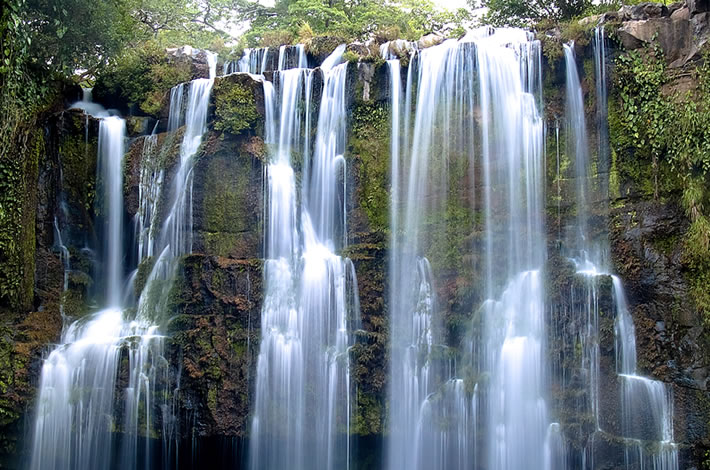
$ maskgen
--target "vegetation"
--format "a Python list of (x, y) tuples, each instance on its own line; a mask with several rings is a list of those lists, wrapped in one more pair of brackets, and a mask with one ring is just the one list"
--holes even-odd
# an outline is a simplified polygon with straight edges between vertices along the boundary
[[(564, 26), (575, 25), (580, 18), (617, 10), (624, 5), (634, 5), (640, 3), (644, 0), (603, 0), (599, 1), (583, 0), (493, 0), (469, 0), (469, 4), (472, 8), (483, 7), (487, 8), (487, 13), (482, 19), (484, 23), (499, 26), (534, 27), (538, 29), (547, 29), (560, 23), (570, 23)], [(660, 0), (655, 3), (671, 4), (669, 0)]]
[(498, 26), (506, 25), (517, 26), (527, 26), (544, 21), (557, 21), (569, 19), (583, 15), (592, 5), (591, 0), (535, 0), (531, 1), (523, 0), (482, 0), (480, 5), (489, 9), (484, 20), (490, 24)]
[(216, 120), (214, 126), (215, 129), (229, 132), (233, 134), (237, 135), (254, 127), (259, 117), (256, 107), (253, 89), (248, 85), (231, 82), (225, 79), (218, 82), (215, 86), (213, 91), (215, 98), (216, 110), (215, 108)]
[[(681, 202), (691, 224), (684, 239), (683, 253), (692, 295), (698, 309), (710, 320), (710, 294), (706, 288), (710, 279), (710, 221), (707, 210), (710, 204), (710, 131), (706, 125), (710, 118), (710, 58), (706, 55), (701, 65), (693, 71), (698, 88), (683, 95), (666, 91), (665, 86), (669, 85), (673, 77), (666, 69), (665, 60), (658, 45), (639, 51), (632, 51), (619, 57), (616, 66), (616, 80), (619, 108), (610, 113), (610, 128), (614, 151), (617, 157), (625, 155), (628, 161), (619, 163), (626, 176), (644, 181), (645, 191), (658, 198), (665, 192), (662, 181), (666, 183), (673, 182), (682, 191)], [(643, 168), (649, 168), (644, 175)]]
[(160, 111), (166, 91), (177, 84), (188, 81), (192, 78), (193, 73), (190, 60), (169, 57), (157, 41), (150, 40), (143, 43), (138, 47), (125, 49), (118, 55), (116, 60), (107, 65), (96, 84), (93, 96), (98, 99), (100, 95), (112, 96), (129, 107), (135, 104), (146, 114), (156, 116)]
[(463, 8), (454, 12), (437, 9), (430, 0), (397, 0), (390, 2), (383, 2), (376, 0), (277, 0), (274, 6), (253, 11), (251, 29), (244, 35), (249, 46), (274, 45), (295, 42), (304, 42), (314, 36), (323, 35), (337, 36), (345, 41), (362, 40), (375, 36), (387, 39), (403, 38), (414, 40), (427, 33), (433, 31), (455, 35), (462, 31), (461, 27), (470, 19), (469, 12)]

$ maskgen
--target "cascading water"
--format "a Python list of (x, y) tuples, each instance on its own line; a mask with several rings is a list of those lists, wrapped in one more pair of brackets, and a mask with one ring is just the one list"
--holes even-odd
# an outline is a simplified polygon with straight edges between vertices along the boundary
[(538, 107), (540, 100), (540, 44), (523, 31), (507, 30), (484, 38), (477, 42), (477, 58), (480, 88), (483, 198), (485, 222), (485, 264), (487, 300), (482, 307), (484, 327), (482, 368), (490, 373), (487, 408), (487, 461), (490, 469), (542, 468), (551, 451), (545, 447), (550, 426), (547, 416), (545, 352), (545, 295), (544, 282), (545, 248), (543, 201), (544, 187), (543, 141), (544, 131)]
[[(542, 273), (544, 267), (542, 125), (538, 110), (540, 46), (521, 30), (480, 28), (460, 41), (449, 40), (440, 45), (419, 51), (410, 59), (404, 108), (402, 149), (400, 153), (398, 115), (392, 117), (392, 229), (390, 275), (391, 344), (390, 432), (387, 462), (388, 469), (417, 468), (470, 468), (487, 460), (487, 468), (543, 468), (545, 436), (548, 432), (544, 394), (544, 303)], [(482, 402), (479, 383), (466, 387), (458, 371), (440, 358), (446, 356), (439, 309), (435, 302), (436, 278), (427, 259), (433, 238), (434, 217), (446, 212), (449, 194), (449, 167), (462, 166), (471, 177), (480, 162), (485, 222), (486, 288), (490, 298), (481, 308), (485, 326), (484, 337), (470, 340), (481, 352), (480, 361), (471, 365), (490, 377)], [(478, 419), (488, 421), (485, 451), (476, 453)], [(399, 100), (396, 63), (390, 59), (391, 98)], [(398, 102), (392, 102), (392, 110), (397, 112)]]
[[(188, 94), (185, 135), (182, 143), (180, 168), (175, 183), (173, 202), (158, 245), (159, 257), (139, 298), (137, 311), (123, 302), (132, 287), (124, 288), (123, 215), (123, 166), (125, 122), (92, 104), (80, 105), (101, 118), (99, 133), (99, 179), (102, 189), (102, 212), (105, 228), (105, 309), (69, 323), (64, 328), (60, 345), (51, 352), (43, 364), (35, 419), (32, 430), (31, 469), (81, 470), (108, 469), (118, 465), (123, 469), (153, 469), (156, 462), (170, 457), (154, 455), (151, 440), (158, 419), (163, 425), (163, 453), (167, 452), (172, 419), (166, 390), (168, 366), (163, 356), (163, 339), (158, 328), (166, 319), (165, 301), (166, 285), (155, 281), (170, 278), (176, 258), (190, 251), (191, 213), (191, 197), (189, 190), (192, 158), (199, 147), (205, 126), (210, 90), (214, 79), (216, 56), (208, 53), (211, 78), (192, 81)], [(153, 256), (156, 219), (156, 206), (162, 186), (162, 174), (145, 167), (141, 172), (140, 212), (137, 250), (140, 259)], [(182, 87), (178, 92), (171, 93), (171, 125), (178, 127), (182, 96)], [(119, 390), (117, 380), (123, 356), (127, 358), (127, 386)], [(145, 138), (144, 152), (153, 152), (155, 140), (153, 136)], [(153, 417), (154, 410), (162, 416)], [(119, 442), (117, 431), (122, 432)]]
[[(322, 65), (323, 85), (314, 150), (312, 154), (303, 134), (309, 134), (309, 106), (304, 109), (301, 100), (310, 96), (311, 77), (316, 71), (300, 68), (277, 72), (278, 102), (271, 84), (264, 81), (266, 105), (266, 140), (272, 149), (267, 170), (267, 230), (265, 236), (265, 292), (261, 326), (262, 336), (258, 364), (250, 447), (250, 469), (273, 469), (348, 468), (350, 461), (349, 433), (350, 403), (349, 349), (358, 314), (356, 298), (349, 298), (350, 287), (356, 286), (351, 262), (335, 254), (346, 246), (346, 213), (344, 178), (346, 164), (343, 154), (345, 146), (345, 87), (348, 65), (341, 63), (344, 46), (340, 46)], [(300, 208), (291, 154), (304, 149)]]
[(279, 47), (279, 53), (276, 63), (269, 64), (269, 47), (255, 49), (245, 48), (242, 57), (237, 61), (225, 61), (222, 72), (225, 75), (237, 72), (255, 74), (263, 74), (275, 66), (278, 71), (296, 68), (304, 69), (308, 67), (308, 63), (304, 44), (300, 44), (292, 46), (284, 45)]
[[(627, 468), (633, 468), (638, 465), (642, 468), (651, 468), (655, 470), (678, 470), (678, 450), (673, 441), (673, 411), (672, 396), (667, 386), (662, 382), (637, 375), (635, 333), (633, 322), (628, 308), (622, 283), (618, 276), (612, 276), (616, 310), (615, 330), (616, 348), (616, 364), (621, 387), (622, 434), (632, 441), (627, 447), (625, 456)], [(650, 447), (648, 441), (654, 443)]]
[(42, 367), (37, 410), (33, 430), (31, 469), (83, 469), (108, 468), (111, 457), (112, 440), (110, 434), (117, 368), (120, 357), (120, 342), (124, 334), (120, 306), (122, 249), (121, 251), (122, 164), (125, 130), (125, 123), (121, 118), (107, 117), (101, 120), (99, 134), (99, 164), (104, 190), (107, 240), (114, 244), (107, 249), (107, 280), (105, 292), (106, 303), (111, 307), (97, 313), (90, 318), (73, 322), (63, 331), (61, 345), (49, 354)]
[[(627, 468), (651, 468), (661, 470), (673, 470), (678, 468), (677, 448), (673, 441), (673, 421), (672, 398), (665, 384), (637, 375), (635, 333), (633, 321), (627, 305), (622, 281), (617, 276), (611, 275), (615, 315), (614, 330), (615, 335), (616, 369), (620, 386), (621, 404), (621, 437), (627, 441), (625, 445), (625, 461)], [(579, 273), (587, 279), (586, 321), (580, 334), (584, 358), (582, 366), (588, 371), (589, 407), (594, 415), (596, 431), (605, 431), (600, 427), (599, 408), (599, 299), (596, 285), (598, 276), (607, 276), (601, 254), (608, 250), (604, 246), (607, 242), (603, 235), (601, 246), (592, 249), (592, 238), (587, 230), (587, 221), (591, 212), (590, 187), (596, 176), (590, 174), (589, 154), (586, 139), (586, 127), (581, 88), (572, 45), (565, 45), (568, 134), (574, 136), (567, 142), (567, 153), (575, 159), (577, 184), (576, 199), (579, 243), (576, 247), (579, 258), (574, 259)], [(605, 73), (606, 73), (603, 29), (597, 28), (595, 35), (597, 98), (597, 115), (600, 120), (598, 130), (600, 140), (598, 148), (598, 169), (604, 166), (608, 144), (600, 139), (607, 139)], [(593, 468), (594, 457), (593, 440), (582, 459), (586, 467)]]
[(566, 66), (566, 81), (567, 85), (566, 102), (566, 131), (567, 138), (566, 145), (567, 153), (574, 156), (576, 190), (577, 198), (577, 217), (574, 238), (576, 250), (576, 255), (590, 261), (595, 255), (587, 252), (589, 245), (587, 238), (589, 234), (587, 223), (589, 216), (589, 209), (588, 205), (590, 201), (589, 187), (589, 150), (582, 92), (579, 77), (575, 63), (574, 44), (563, 44)]
[[(604, 25), (600, 25), (595, 28), (594, 33), (594, 40), (596, 91), (597, 127), (598, 155), (598, 171), (602, 174), (608, 174), (610, 166), (610, 152), (608, 118), (608, 96), (607, 87), (606, 42), (605, 38)], [(608, 198), (608, 178), (601, 178), (600, 183), (602, 187), (601, 195)]]

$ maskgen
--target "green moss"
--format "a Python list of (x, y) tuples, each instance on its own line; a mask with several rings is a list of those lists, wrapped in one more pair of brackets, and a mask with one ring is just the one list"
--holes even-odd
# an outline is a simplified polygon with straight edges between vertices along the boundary
[[(248, 229), (248, 217), (247, 213), (249, 174), (243, 171), (239, 171), (229, 162), (222, 158), (211, 158), (207, 165), (205, 180), (210, 183), (204, 194), (203, 208), (205, 216), (205, 229), (209, 232), (222, 232), (237, 233)], [(224, 178), (227, 174), (230, 178)]]
[(0, 305), (5, 304), (16, 309), (29, 309), (33, 303), (35, 244), (35, 217), (37, 198), (37, 185), (39, 160), (45, 149), (43, 134), (30, 127), (16, 132), (15, 152), (11, 158), (0, 160)]
[(9, 398), (8, 393), (14, 384), (14, 371), (16, 366), (13, 353), (14, 347), (11, 332), (6, 326), (0, 329), (0, 426), (6, 426), (20, 418), (20, 410), (16, 408), (16, 404)]
[[(63, 127), (59, 144), (59, 157), (62, 173), (62, 189), (66, 196), (67, 201), (79, 211), (85, 211), (89, 217), (79, 217), (75, 219), (78, 223), (89, 218), (94, 208), (96, 196), (96, 177), (97, 171), (96, 167), (98, 147), (98, 142), (95, 136), (86, 137), (89, 133), (87, 127), (92, 125), (92, 118), (88, 118), (83, 113), (67, 112), (63, 114)], [(88, 230), (88, 226), (79, 228)]]
[(350, 153), (359, 162), (359, 205), (366, 214), (370, 227), (374, 231), (386, 231), (388, 226), (388, 207), (389, 203), (388, 182), (390, 143), (389, 112), (381, 103), (357, 103), (353, 109), (351, 135), (349, 139)]
[(360, 57), (356, 52), (348, 50), (350, 51), (346, 51), (343, 55), (343, 60), (347, 62), (358, 62), (360, 59)]
[(215, 129), (225, 131), (237, 135), (247, 130), (254, 129), (259, 117), (256, 107), (254, 94), (254, 90), (249, 86), (230, 80), (225, 79), (218, 82), (214, 87), (213, 91), (215, 99), (216, 108), (215, 112), (216, 116), (214, 127)]
[(347, 43), (348, 41), (341, 37), (337, 36), (315, 36), (305, 43), (306, 52), (316, 57), (325, 57), (331, 53), (341, 44)]
[(155, 264), (155, 258), (152, 256), (143, 259), (139, 265), (136, 276), (134, 282), (134, 288), (136, 295), (140, 295), (144, 288), (152, 270)]
[(382, 403), (371, 395), (364, 393), (358, 389), (357, 398), (357, 408), (355, 414), (351, 432), (355, 434), (362, 435), (378, 434), (382, 432), (382, 418), (383, 414)]
[(558, 64), (562, 59), (564, 55), (562, 43), (559, 38), (545, 34), (540, 34), (536, 37), (540, 40), (542, 48), (542, 52), (547, 61), (551, 73), (548, 75), (552, 75)]
[(612, 148), (611, 153), (611, 159), (609, 177), (609, 195), (612, 200), (621, 198), (620, 190), (619, 181), (619, 175), (617, 165), (617, 156), (616, 152)]
[(592, 21), (583, 24), (577, 19), (573, 19), (568, 22), (560, 24), (562, 42), (566, 43), (567, 42), (574, 41), (578, 45), (582, 47), (588, 46), (592, 37), (592, 32), (597, 24)]
[(221, 232), (213, 233), (205, 232), (204, 237), (205, 249), (207, 253), (213, 254), (217, 256), (229, 256), (239, 241), (239, 234)]
[(207, 395), (207, 405), (209, 409), (213, 414), (217, 412), (217, 392), (216, 388), (212, 387), (211, 386), (208, 390)]

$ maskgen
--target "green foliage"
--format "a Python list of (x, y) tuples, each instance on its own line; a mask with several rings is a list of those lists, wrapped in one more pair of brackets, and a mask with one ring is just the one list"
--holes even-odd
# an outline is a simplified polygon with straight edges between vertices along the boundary
[(216, 108), (215, 110), (216, 118), (214, 126), (215, 129), (229, 132), (236, 135), (254, 127), (259, 117), (256, 107), (254, 95), (254, 91), (247, 86), (226, 80), (222, 80), (214, 86), (214, 92)]
[(20, 410), (16, 409), (16, 403), (8, 395), (9, 390), (14, 384), (14, 371), (15, 361), (13, 357), (13, 346), (12, 333), (5, 325), (0, 330), (0, 426), (5, 426), (14, 421), (20, 417)]
[[(535, 0), (531, 1), (523, 0), (482, 0), (480, 5), (489, 9), (482, 21), (495, 26), (518, 26), (522, 27), (529, 26), (542, 21), (561, 21), (581, 16), (593, 3), (589, 0)], [(478, 3), (472, 0), (468, 3)]]
[(96, 93), (106, 95), (119, 97), (121, 101), (129, 105), (137, 104), (144, 113), (155, 116), (159, 113), (166, 91), (172, 87), (182, 82), (189, 81), (192, 77), (191, 61), (168, 56), (163, 48), (154, 41), (144, 42), (140, 47), (126, 49), (105, 70), (99, 77), (96, 86)]
[(620, 176), (645, 182), (646, 191), (658, 198), (665, 188), (663, 184), (681, 188), (681, 202), (691, 222), (683, 243), (683, 261), (686, 267), (692, 296), (697, 308), (710, 320), (710, 222), (706, 211), (710, 198), (707, 188), (710, 184), (710, 128), (706, 125), (710, 120), (710, 59), (706, 56), (701, 66), (694, 72), (698, 86), (696, 93), (689, 92), (684, 96), (663, 92), (669, 78), (661, 48), (656, 43), (642, 52), (633, 51), (618, 57), (616, 67), (616, 84), (618, 109), (610, 108), (610, 127), (612, 150), (617, 157)]
[(8, 135), (7, 130), (3, 129), (2, 139), (11, 146), (12, 153), (6, 148), (0, 149), (0, 304), (5, 304), (15, 308), (30, 308), (33, 298), (35, 231), (35, 195), (39, 158), (44, 149), (44, 141), (41, 134), (32, 132), (31, 124)]
[(364, 210), (372, 231), (385, 231), (388, 226), (388, 175), (390, 143), (389, 114), (380, 104), (358, 103), (353, 112), (352, 133), (349, 142), (351, 152), (360, 161), (359, 172), (360, 183), (362, 188), (358, 204)]
[(359, 60), (360, 56), (356, 53), (352, 51), (346, 51), (343, 55), (343, 60), (347, 61), (348, 62), (356, 62)]
[(455, 35), (461, 32), (463, 24), (470, 20), (470, 13), (464, 9), (453, 11), (437, 9), (430, 0), (398, 0), (386, 3), (373, 0), (278, 0), (273, 7), (266, 7), (254, 15), (250, 30), (245, 35), (250, 46), (277, 46), (283, 44), (289, 44), (295, 41), (304, 42), (318, 35), (338, 36), (346, 42), (366, 39), (373, 36), (392, 36), (392, 31), (397, 31), (396, 37), (411, 39), (417, 39), (424, 34), (433, 31)]

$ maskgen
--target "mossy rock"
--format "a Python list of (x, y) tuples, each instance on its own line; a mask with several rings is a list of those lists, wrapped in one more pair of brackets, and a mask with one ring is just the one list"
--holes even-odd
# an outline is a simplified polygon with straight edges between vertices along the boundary
[(263, 196), (263, 165), (261, 153), (264, 147), (255, 141), (256, 137), (248, 138), (225, 133), (220, 139), (214, 132), (207, 136), (204, 152), (199, 158), (194, 168), (193, 193), (193, 215), (194, 251), (212, 255), (239, 258), (250, 258), (260, 253), (263, 236), (262, 230)]
[(375, 103), (356, 103), (353, 109), (351, 133), (348, 139), (348, 158), (353, 161), (355, 168), (351, 170), (355, 182), (352, 199), (354, 203), (353, 225), (352, 229), (356, 231), (384, 231), (388, 228), (389, 206), (389, 177), (390, 135), (389, 111), (383, 104)]
[(147, 115), (157, 117), (171, 87), (191, 80), (196, 74), (197, 65), (194, 58), (184, 55), (172, 55), (155, 43), (147, 42), (138, 47), (126, 49), (120, 58), (98, 75), (93, 91), (94, 100), (108, 108), (116, 108), (126, 113)]
[(315, 63), (320, 64), (341, 44), (345, 44), (349, 41), (337, 36), (317, 36), (308, 40), (305, 44), (307, 54), (312, 58)]
[[(245, 133), (255, 134), (259, 126), (263, 124), (263, 86), (247, 74), (232, 74), (216, 80), (212, 93), (215, 107), (215, 117), (213, 125), (214, 129), (237, 135)], [(262, 102), (262, 112), (258, 109), (257, 102)]]

